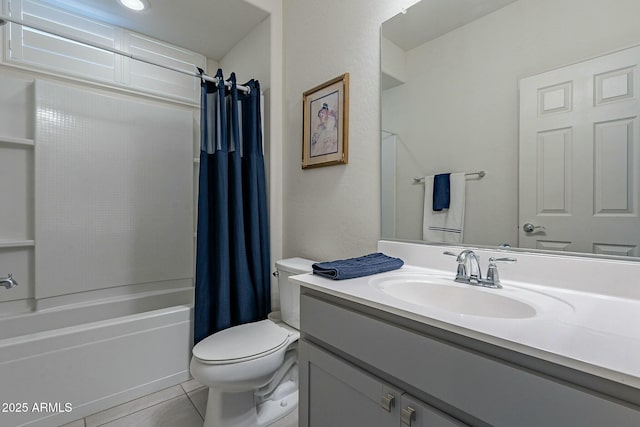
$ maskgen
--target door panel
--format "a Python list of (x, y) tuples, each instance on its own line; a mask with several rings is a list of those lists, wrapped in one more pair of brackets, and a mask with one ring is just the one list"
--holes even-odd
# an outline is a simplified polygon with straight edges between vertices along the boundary
[[(638, 65), (640, 61), (640, 47), (635, 47), (520, 80), (519, 247), (619, 255), (640, 256), (640, 219), (638, 214), (640, 149), (639, 136)], [(532, 233), (524, 231), (523, 226), (528, 223), (538, 226)]]

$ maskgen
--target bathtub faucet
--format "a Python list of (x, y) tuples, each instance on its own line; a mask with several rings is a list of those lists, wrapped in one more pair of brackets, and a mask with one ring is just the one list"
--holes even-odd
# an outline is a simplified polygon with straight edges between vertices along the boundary
[(15, 288), (18, 284), (13, 278), (11, 273), (9, 273), (7, 277), (0, 277), (0, 286), (4, 286), (6, 290), (7, 289)]

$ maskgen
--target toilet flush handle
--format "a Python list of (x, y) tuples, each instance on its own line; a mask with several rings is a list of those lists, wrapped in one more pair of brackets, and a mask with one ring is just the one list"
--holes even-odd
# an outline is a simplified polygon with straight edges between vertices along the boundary
[(274, 277), (278, 278), (279, 276), (279, 271), (277, 270), (272, 273), (273, 277)]

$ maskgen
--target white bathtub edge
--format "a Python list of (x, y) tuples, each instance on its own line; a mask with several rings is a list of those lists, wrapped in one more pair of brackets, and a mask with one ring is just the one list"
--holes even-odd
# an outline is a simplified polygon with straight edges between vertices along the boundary
[(56, 427), (163, 389), (188, 381), (192, 342), (192, 306), (179, 305), (171, 307), (93, 322), (31, 335), (0, 340), (2, 355), (0, 362), (0, 401), (25, 402), (29, 408), (40, 402), (72, 404), (72, 412), (37, 413), (28, 411), (23, 414), (0, 414), (0, 426)]

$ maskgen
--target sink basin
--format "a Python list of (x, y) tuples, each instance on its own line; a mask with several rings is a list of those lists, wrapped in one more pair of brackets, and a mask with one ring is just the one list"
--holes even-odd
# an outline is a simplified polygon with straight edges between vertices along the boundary
[(402, 274), (373, 278), (369, 280), (370, 285), (382, 292), (392, 297), (415, 305), (424, 306), (461, 315), (508, 319), (522, 319), (538, 317), (546, 313), (571, 311), (572, 307), (568, 304), (558, 299), (545, 294), (511, 286), (505, 286), (501, 289), (492, 289), (457, 283), (451, 278), (426, 274)]

